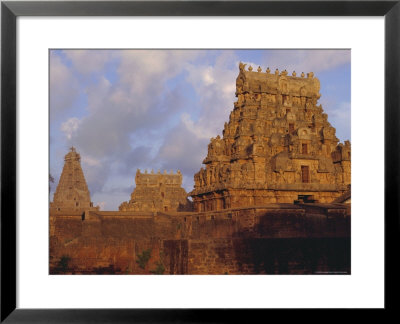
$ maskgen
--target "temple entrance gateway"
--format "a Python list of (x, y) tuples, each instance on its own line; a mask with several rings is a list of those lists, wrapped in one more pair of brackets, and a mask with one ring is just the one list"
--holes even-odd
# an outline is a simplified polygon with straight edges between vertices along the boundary
[[(350, 156), (351, 146), (349, 140), (341, 144), (335, 134), (336, 130), (328, 121), (328, 117), (318, 102), (320, 95), (320, 83), (312, 72), (297, 77), (294, 72), (290, 77), (287, 72), (276, 70), (274, 74), (245, 69), (245, 64), (240, 63), (236, 84), (237, 99), (222, 132), (222, 137), (211, 138), (207, 155), (202, 163), (206, 166), (194, 175), (194, 190), (189, 194), (193, 199), (195, 211), (213, 211), (222, 208), (232, 208), (275, 203), (292, 203), (300, 194), (306, 194), (304, 184), (309, 184), (316, 200), (331, 202), (343, 194), (350, 183), (351, 160)], [(229, 203), (219, 204), (219, 193), (223, 193), (225, 197), (229, 196)]]

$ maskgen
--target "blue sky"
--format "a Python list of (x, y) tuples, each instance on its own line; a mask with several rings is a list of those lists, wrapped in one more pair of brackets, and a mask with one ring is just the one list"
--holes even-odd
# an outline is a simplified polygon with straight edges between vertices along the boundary
[(206, 156), (209, 139), (222, 134), (223, 124), (227, 122), (235, 100), (235, 85), (239, 61), (258, 67), (283, 70), (301, 72), (314, 72), (321, 84), (321, 98), (319, 102), (328, 116), (328, 120), (337, 130), (336, 134), (340, 141), (350, 140), (351, 106), (351, 59), (350, 50), (51, 50), (50, 55), (50, 172), (55, 179), (51, 194), (51, 200), (62, 170), (64, 156), (71, 145), (76, 147), (82, 158), (81, 164), (91, 193), (92, 201), (104, 210), (117, 210), (120, 203), (129, 200), (134, 186), (134, 179), (137, 168), (151, 170), (181, 170), (183, 177), (183, 185), (188, 193), (193, 187), (193, 175), (202, 167), (201, 162)]

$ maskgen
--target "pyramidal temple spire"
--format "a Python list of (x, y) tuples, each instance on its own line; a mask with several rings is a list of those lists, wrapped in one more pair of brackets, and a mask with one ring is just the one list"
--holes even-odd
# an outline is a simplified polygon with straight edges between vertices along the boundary
[(320, 97), (320, 82), (313, 72), (302, 73), (300, 78), (294, 71), (290, 77), (286, 69), (272, 73), (269, 67), (264, 74), (261, 67), (256, 72), (250, 67), (246, 70), (246, 64), (240, 63), (238, 76), (236, 80), (236, 101), (229, 117), (229, 121), (224, 124), (223, 137), (211, 138), (208, 148), (208, 153), (203, 162), (206, 166), (194, 175), (195, 188), (190, 194), (193, 199), (195, 210), (200, 212), (252, 206), (260, 206), (273, 203), (293, 203), (302, 197), (322, 203), (330, 203), (345, 193), (351, 182), (351, 146), (349, 141), (339, 145), (335, 129), (328, 121), (328, 116), (317, 102)]
[(50, 207), (58, 211), (73, 210), (87, 210), (100, 209), (97, 207), (93, 207), (93, 204), (90, 200), (90, 194), (80, 162), (80, 155), (72, 145), (69, 152), (65, 156), (64, 165), (60, 179), (54, 195), (53, 201), (50, 205)]

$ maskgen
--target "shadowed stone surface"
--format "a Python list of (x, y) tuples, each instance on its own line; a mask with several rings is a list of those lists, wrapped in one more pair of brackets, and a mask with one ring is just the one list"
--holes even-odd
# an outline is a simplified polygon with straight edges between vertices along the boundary
[[(345, 204), (275, 204), (266, 206), (242, 208), (212, 212), (196, 212), (166, 213), (86, 211), (83, 216), (78, 212), (68, 215), (58, 212), (50, 214), (50, 273), (84, 273), (149, 274), (154, 273), (160, 263), (164, 268), (163, 274), (245, 274), (312, 273), (337, 271), (341, 273), (350, 273), (350, 207)], [(143, 268), (139, 267), (138, 259), (147, 250), (151, 256)], [(68, 269), (60, 270), (59, 261), (64, 256), (68, 256), (70, 260)]]

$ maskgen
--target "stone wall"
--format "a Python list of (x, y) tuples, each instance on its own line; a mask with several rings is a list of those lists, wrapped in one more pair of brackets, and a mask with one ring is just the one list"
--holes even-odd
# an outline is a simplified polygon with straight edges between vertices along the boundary
[[(350, 209), (342, 204), (329, 205), (317, 204), (312, 205), (304, 204), (295, 205), (277, 204), (262, 207), (234, 209), (217, 212), (193, 213), (150, 213), (86, 211), (83, 215), (50, 215), (50, 269), (51, 273), (101, 273), (146, 274), (153, 273), (163, 268), (165, 274), (241, 274), (260, 273), (310, 273), (319, 270), (339, 269), (350, 272), (350, 260), (346, 259), (350, 252)], [(59, 261), (64, 255), (71, 259), (67, 269), (60, 270)], [(137, 261), (147, 253), (149, 257), (142, 268)], [(340, 256), (340, 260), (335, 260), (335, 255)], [(331, 253), (336, 248), (337, 254)]]
[(196, 240), (189, 240), (189, 273), (194, 274), (304, 274), (327, 273), (343, 273), (350, 274), (350, 242), (349, 238), (309, 239), (298, 239), (288, 238), (282, 239), (240, 238), (232, 239)]

